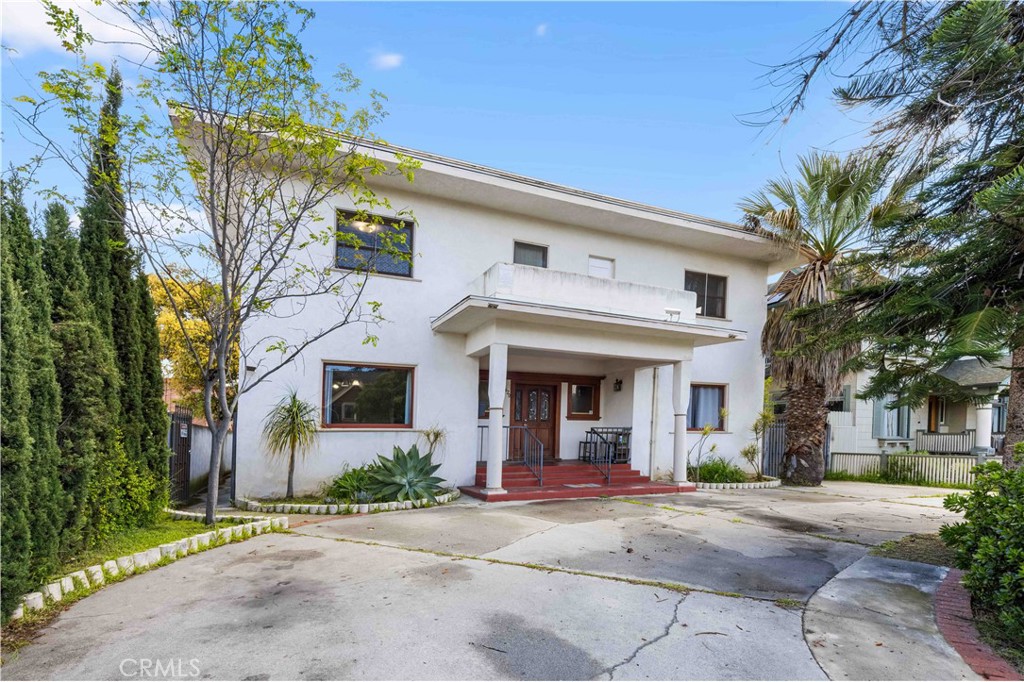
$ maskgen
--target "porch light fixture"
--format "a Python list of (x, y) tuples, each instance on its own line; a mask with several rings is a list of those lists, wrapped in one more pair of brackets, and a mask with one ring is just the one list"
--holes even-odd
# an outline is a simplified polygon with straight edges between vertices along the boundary
[(623, 381), (620, 379), (615, 379), (613, 383), (613, 391), (616, 392), (620, 392), (622, 389)]
[(666, 316), (668, 316), (669, 320), (678, 320), (681, 314), (681, 309), (675, 308), (670, 308), (666, 307), (665, 312)]
[(494, 303), (489, 303), (488, 306), (488, 308), (492, 309), (496, 309), (499, 307), (498, 304)]

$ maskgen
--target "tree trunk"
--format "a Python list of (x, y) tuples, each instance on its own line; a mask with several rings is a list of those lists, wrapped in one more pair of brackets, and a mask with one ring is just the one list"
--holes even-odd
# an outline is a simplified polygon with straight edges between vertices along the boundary
[(1008, 395), (1006, 429), (1002, 453), (1004, 467), (1013, 468), (1022, 465), (1013, 458), (1014, 444), (1024, 441), (1024, 346), (1014, 348), (1011, 357), (1012, 367)]
[(230, 422), (225, 419), (211, 424), (211, 446), (206, 507), (205, 514), (205, 522), (209, 525), (215, 524), (215, 512), (218, 502), (220, 478), (220, 466), (222, 458), (223, 446), (226, 440), (226, 432)]
[(787, 484), (805, 486), (817, 486), (821, 484), (825, 474), (824, 445), (827, 423), (826, 393), (822, 385), (806, 384), (795, 387), (789, 391), (786, 412), (786, 448), (783, 460), (782, 477)]
[(294, 488), (293, 483), (295, 463), (295, 446), (293, 445), (290, 452), (287, 484), (286, 499), (294, 499)]

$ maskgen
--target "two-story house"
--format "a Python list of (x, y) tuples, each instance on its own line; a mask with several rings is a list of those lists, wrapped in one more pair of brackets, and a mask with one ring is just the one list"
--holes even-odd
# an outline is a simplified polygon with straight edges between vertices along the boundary
[[(516, 488), (560, 488), (563, 496), (606, 495), (617, 482), (666, 481), (657, 491), (685, 488), (687, 455), (695, 430), (712, 423), (719, 454), (736, 461), (762, 403), (763, 360), (759, 348), (767, 277), (793, 258), (776, 244), (737, 225), (596, 194), (414, 150), (399, 149), (422, 163), (413, 183), (387, 176), (372, 179), (375, 190), (415, 217), (404, 222), (412, 263), (382, 259), (367, 283), (364, 300), (380, 301), (385, 322), (376, 330), (377, 345), (363, 345), (363, 328), (345, 328), (305, 349), (300, 359), (242, 398), (237, 433), (237, 493), (252, 497), (282, 493), (285, 470), (265, 457), (260, 437), (264, 416), (290, 387), (321, 408), (318, 446), (296, 469), (296, 491), (311, 491), (343, 470), (422, 440), (423, 429), (442, 428), (444, 436), (434, 455), (443, 465), (438, 475), (485, 499), (512, 499)], [(353, 219), (347, 197), (340, 196), (323, 213), (334, 216), (338, 231), (353, 235), (372, 252), (375, 227)], [(359, 251), (345, 244), (311, 245), (313, 259), (344, 269), (356, 265)], [(331, 314), (325, 301), (311, 300), (290, 327)], [(255, 327), (244, 331), (253, 338), (288, 332)], [(590, 472), (583, 478), (567, 478), (567, 471)], [(395, 147), (374, 149), (385, 160)]]

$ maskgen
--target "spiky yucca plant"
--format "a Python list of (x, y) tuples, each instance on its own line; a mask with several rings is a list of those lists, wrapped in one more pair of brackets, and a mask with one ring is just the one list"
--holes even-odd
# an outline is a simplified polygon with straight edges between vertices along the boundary
[(294, 496), (294, 474), (296, 454), (303, 455), (315, 445), (317, 430), (317, 407), (299, 398), (296, 390), (292, 389), (268, 414), (264, 423), (263, 438), (269, 454), (273, 457), (288, 456), (287, 498), (291, 500)]
[(398, 446), (394, 447), (392, 459), (379, 454), (377, 465), (369, 471), (369, 491), (378, 499), (402, 501), (424, 499), (436, 503), (436, 496), (444, 479), (432, 475), (442, 466), (432, 463), (432, 454), (428, 453), (421, 456), (416, 445), (412, 445), (406, 452)]

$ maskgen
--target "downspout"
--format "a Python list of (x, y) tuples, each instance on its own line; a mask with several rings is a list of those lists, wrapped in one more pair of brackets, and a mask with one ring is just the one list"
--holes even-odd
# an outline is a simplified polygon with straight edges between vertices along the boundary
[(649, 444), (649, 477), (652, 481), (655, 476), (655, 457), (656, 435), (657, 413), (657, 399), (658, 385), (659, 367), (655, 366), (653, 369), (650, 429)]

